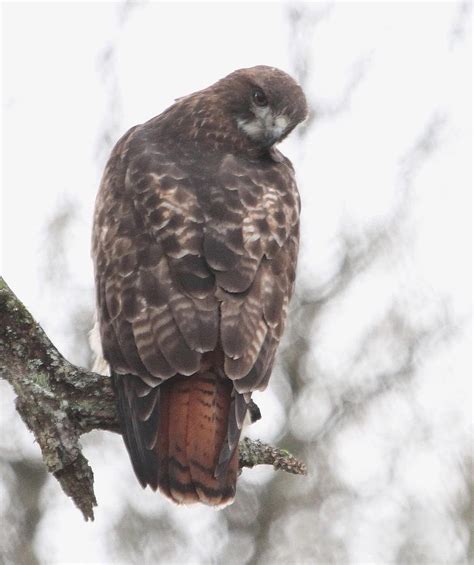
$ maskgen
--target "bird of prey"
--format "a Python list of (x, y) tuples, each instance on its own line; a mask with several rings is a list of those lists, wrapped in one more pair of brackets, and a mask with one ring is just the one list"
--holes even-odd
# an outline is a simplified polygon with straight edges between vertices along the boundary
[(270, 66), (239, 69), (207, 88), (181, 98), (161, 114), (129, 130), (115, 145), (104, 171), (95, 206), (92, 253), (95, 270), (97, 322), (101, 351), (112, 375), (122, 433), (138, 480), (180, 504), (197, 502), (222, 507), (234, 500), (238, 470), (238, 443), (253, 391), (267, 387), (293, 289), (298, 250), (300, 204), (292, 164), (274, 147), (307, 117), (307, 104), (301, 87), (286, 73)]

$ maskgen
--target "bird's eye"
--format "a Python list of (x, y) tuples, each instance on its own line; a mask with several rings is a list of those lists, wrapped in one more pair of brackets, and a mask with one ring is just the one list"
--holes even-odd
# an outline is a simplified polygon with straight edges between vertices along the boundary
[(253, 93), (252, 97), (254, 102), (257, 106), (263, 107), (268, 105), (268, 101), (265, 95), (262, 90), (256, 89)]

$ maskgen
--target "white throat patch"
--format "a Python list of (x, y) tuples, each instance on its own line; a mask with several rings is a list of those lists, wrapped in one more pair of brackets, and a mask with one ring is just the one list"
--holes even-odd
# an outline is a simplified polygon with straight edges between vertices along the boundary
[(254, 110), (255, 114), (255, 118), (247, 121), (242, 119), (237, 120), (238, 126), (252, 139), (257, 141), (270, 140), (278, 140), (287, 127), (290, 120), (285, 115), (274, 116), (269, 106), (262, 108), (258, 107)]

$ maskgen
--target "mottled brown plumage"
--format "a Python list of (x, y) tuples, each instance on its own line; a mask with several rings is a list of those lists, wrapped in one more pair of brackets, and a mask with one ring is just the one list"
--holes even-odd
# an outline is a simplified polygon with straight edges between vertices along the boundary
[(302, 90), (288, 75), (277, 69), (261, 66), (238, 70), (208, 88), (180, 99), (159, 116), (129, 130), (115, 146), (105, 170), (95, 208), (93, 242), (98, 320), (103, 353), (113, 375), (124, 439), (141, 485), (156, 488), (178, 503), (202, 502), (212, 505), (225, 505), (235, 497), (239, 438), (252, 391), (266, 388), (294, 286), (299, 230), (299, 200), (292, 165), (274, 146), (307, 116), (307, 108)]

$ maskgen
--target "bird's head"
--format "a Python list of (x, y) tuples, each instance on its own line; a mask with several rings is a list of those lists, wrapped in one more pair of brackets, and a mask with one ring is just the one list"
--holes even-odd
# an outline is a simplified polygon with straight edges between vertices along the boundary
[(268, 148), (281, 141), (300, 123), (305, 120), (308, 114), (308, 109), (305, 96), (300, 86), (286, 73), (276, 68), (262, 65), (235, 71), (217, 83), (225, 97), (226, 110), (230, 112), (240, 131), (249, 138), (255, 144), (264, 148)]

